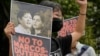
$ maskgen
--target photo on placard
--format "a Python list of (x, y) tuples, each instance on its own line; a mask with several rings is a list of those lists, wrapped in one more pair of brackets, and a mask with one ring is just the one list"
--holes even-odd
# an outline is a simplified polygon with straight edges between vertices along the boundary
[(52, 8), (44, 6), (33, 4), (22, 2), (16, 1), (12, 1), (11, 10), (11, 12), (10, 21), (14, 23), (15, 25), (15, 32), (26, 34), (31, 35), (42, 36), (47, 37), (51, 37), (52, 25)]

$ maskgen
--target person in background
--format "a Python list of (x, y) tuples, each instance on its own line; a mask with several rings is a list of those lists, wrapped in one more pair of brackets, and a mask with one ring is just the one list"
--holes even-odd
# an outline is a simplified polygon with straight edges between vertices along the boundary
[(94, 51), (93, 47), (83, 44), (79, 42), (76, 42), (75, 46), (74, 46), (71, 48), (72, 52), (71, 53), (66, 55), (67, 56), (96, 56), (95, 49)]

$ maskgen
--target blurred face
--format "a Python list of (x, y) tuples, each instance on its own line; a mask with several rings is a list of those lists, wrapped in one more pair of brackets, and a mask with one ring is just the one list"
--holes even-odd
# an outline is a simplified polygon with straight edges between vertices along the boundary
[(62, 14), (61, 10), (54, 9), (53, 14), (53, 18), (57, 18), (62, 19)]
[(30, 13), (25, 13), (22, 17), (22, 19), (20, 19), (20, 22), (23, 27), (27, 28), (31, 28), (32, 24), (32, 17)]
[(63, 27), (63, 23), (62, 14), (61, 10), (54, 9), (53, 14), (53, 19), (52, 28), (52, 32), (57, 32)]
[(33, 18), (33, 28), (36, 29), (41, 29), (42, 26), (43, 28), (43, 23), (40, 16), (39, 15), (35, 15)]

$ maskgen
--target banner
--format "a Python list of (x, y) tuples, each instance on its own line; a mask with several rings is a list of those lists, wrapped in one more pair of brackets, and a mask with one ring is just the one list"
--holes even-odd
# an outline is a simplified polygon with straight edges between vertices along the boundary
[(70, 34), (75, 30), (75, 26), (77, 22), (77, 18), (79, 17), (75, 17), (68, 19), (64, 20), (63, 26), (61, 30), (58, 32), (58, 36), (65, 37), (65, 36)]

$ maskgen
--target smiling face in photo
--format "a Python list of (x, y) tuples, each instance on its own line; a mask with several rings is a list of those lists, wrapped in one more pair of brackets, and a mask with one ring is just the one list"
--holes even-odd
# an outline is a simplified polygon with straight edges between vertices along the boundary
[(30, 13), (25, 13), (20, 20), (20, 22), (22, 25), (23, 26), (26, 28), (31, 28), (32, 24), (32, 17)]

